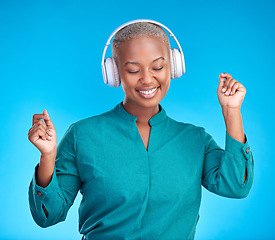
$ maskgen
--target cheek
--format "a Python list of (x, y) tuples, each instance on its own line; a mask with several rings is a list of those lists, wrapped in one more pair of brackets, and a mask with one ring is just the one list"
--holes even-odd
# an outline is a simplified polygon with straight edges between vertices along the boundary
[(163, 89), (162, 89), (165, 95), (168, 91), (170, 86), (171, 79), (170, 72), (171, 71), (167, 71), (165, 74), (165, 76), (163, 78), (163, 84), (162, 82)]
[(167, 79), (171, 79), (171, 68), (170, 63), (167, 63), (165, 67), (165, 71), (163, 73), (164, 78)]
[(125, 82), (122, 78), (121, 80), (121, 86), (125, 94), (126, 93), (128, 91), (129, 87), (126, 83), (125, 85)]
[(170, 79), (166, 82), (165, 88), (166, 90), (166, 94), (168, 90), (169, 90), (170, 84)]
[(125, 77), (126, 76), (120, 76), (121, 84), (122, 88), (124, 92), (125, 93), (131, 91), (133, 91), (135, 88), (136, 87), (134, 83), (133, 79)]
[(170, 85), (171, 76), (170, 71), (170, 69), (166, 70), (168, 71), (163, 72), (162, 76), (161, 77), (162, 81), (162, 85), (166, 86), (168, 89)]

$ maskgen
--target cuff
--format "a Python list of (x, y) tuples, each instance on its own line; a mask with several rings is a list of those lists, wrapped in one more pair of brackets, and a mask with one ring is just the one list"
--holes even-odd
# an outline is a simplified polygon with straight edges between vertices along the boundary
[(36, 175), (38, 167), (38, 164), (35, 168), (35, 172), (33, 176), (32, 182), (33, 192), (36, 195), (37, 199), (38, 200), (43, 201), (47, 195), (52, 193), (52, 192), (56, 191), (56, 188), (58, 184), (56, 174), (56, 169), (54, 169), (53, 175), (51, 181), (48, 185), (48, 186), (44, 188), (38, 185), (37, 186), (36, 179)]
[(244, 143), (238, 141), (233, 138), (226, 132), (226, 139), (225, 150), (235, 155), (241, 156), (245, 156), (245, 157), (247, 160), (251, 158), (251, 152), (250, 147), (247, 140), (246, 136), (245, 135), (246, 142)]

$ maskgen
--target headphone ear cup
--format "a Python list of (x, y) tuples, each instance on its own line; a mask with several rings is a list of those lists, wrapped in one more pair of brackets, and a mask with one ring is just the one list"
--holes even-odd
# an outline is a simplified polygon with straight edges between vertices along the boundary
[(120, 85), (120, 80), (118, 72), (118, 69), (114, 59), (110, 57), (109, 57), (105, 59), (105, 66), (107, 78), (105, 82), (107, 84), (112, 87), (119, 87)]
[(118, 69), (114, 58), (110, 58), (112, 59), (113, 72), (114, 78), (114, 87), (119, 87), (121, 82), (120, 83), (120, 79)]
[(173, 48), (173, 49), (170, 50), (170, 57), (171, 73), (171, 77), (172, 79), (179, 78), (183, 75), (184, 71), (183, 66), (184, 63), (182, 61), (181, 54), (178, 49)]
[(171, 79), (174, 79), (175, 77), (175, 67), (174, 64), (175, 66), (174, 60), (175, 62), (172, 49), (170, 49), (170, 67), (171, 75)]

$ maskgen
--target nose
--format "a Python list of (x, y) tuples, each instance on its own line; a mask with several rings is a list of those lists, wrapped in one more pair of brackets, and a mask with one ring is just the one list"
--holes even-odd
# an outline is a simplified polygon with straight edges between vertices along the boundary
[(149, 85), (150, 84), (154, 81), (154, 77), (152, 72), (148, 69), (144, 69), (142, 72), (141, 79), (140, 77), (140, 82), (143, 84)]

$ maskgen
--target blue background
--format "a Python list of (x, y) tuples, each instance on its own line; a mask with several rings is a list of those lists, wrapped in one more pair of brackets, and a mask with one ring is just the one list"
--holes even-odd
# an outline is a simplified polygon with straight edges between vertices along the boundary
[(228, 72), (246, 87), (247, 93), (242, 108), (244, 126), (255, 160), (255, 175), (254, 184), (248, 197), (241, 200), (223, 198), (204, 190), (196, 239), (275, 239), (274, 220), (274, 171), (275, 163), (273, 155), (274, 91), (274, 18), (275, 2), (271, 0), (241, 1), (206, 1), (202, 0), (186, 1), (175, 0), (163, 1), (142, 0), (138, 1), (68, 1), (44, 0), (28, 1), (0, 0), (0, 76), (1, 86), (0, 101), (1, 107), (0, 130), (0, 175), (1, 179), (0, 192), (0, 239), (79, 239), (77, 210), (80, 200), (79, 194), (65, 221), (47, 229), (42, 229), (35, 224), (29, 211), (27, 190), (35, 167), (39, 160), (40, 152), (28, 141), (27, 133), (32, 123), (32, 115), (47, 109), (55, 125), (59, 142), (70, 124), (81, 119), (107, 111), (123, 100), (124, 95), (122, 89), (111, 88), (104, 85), (100, 65), (104, 44), (113, 30), (124, 22), (141, 18), (153, 19), (162, 23), (172, 30), (182, 45), (186, 61), (186, 73), (182, 78), (172, 80), (170, 89), (162, 104), (169, 116), (179, 121), (187, 122), (202, 126), (213, 136), (220, 146), (224, 147), (225, 128), (220, 106), (216, 94), (218, 83), (218, 75), (222, 72)]

